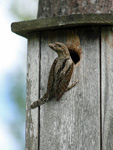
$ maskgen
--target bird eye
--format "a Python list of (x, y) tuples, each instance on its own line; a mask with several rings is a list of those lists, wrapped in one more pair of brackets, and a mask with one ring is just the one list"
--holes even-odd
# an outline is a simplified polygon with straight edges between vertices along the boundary
[(60, 47), (61, 47), (61, 45), (57, 45)]

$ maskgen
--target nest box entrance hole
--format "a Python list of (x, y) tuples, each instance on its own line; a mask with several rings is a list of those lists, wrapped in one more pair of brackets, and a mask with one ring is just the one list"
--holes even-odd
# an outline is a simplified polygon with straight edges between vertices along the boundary
[(72, 50), (69, 50), (70, 54), (71, 57), (74, 63), (77, 64), (80, 60), (80, 53), (79, 55), (76, 51)]

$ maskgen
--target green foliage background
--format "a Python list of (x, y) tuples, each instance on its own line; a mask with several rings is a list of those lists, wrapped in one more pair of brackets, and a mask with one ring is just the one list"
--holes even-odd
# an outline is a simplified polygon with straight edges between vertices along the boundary
[[(24, 150), (25, 148), (25, 122), (26, 110), (25, 106), (26, 100), (26, 56), (26, 49), (23, 43), (23, 53), (19, 54), (21, 55), (21, 60), (17, 60), (20, 61), (17, 66), (12, 72), (8, 73), (8, 81), (10, 86), (8, 87), (9, 91), (9, 95), (11, 99), (11, 101), (13, 101), (14, 110), (15, 115), (15, 119), (10, 120), (9, 123), (9, 127), (11, 131), (12, 135), (13, 135), (17, 142), (20, 146), (20, 150)], [(19, 0), (6, 0), (5, 3), (7, 7), (7, 10), (9, 14), (10, 17), (13, 18), (12, 22), (24, 20), (28, 20), (36, 18), (37, 14), (38, 4), (38, 0), (25, 0), (27, 1)], [(1, 0), (1, 3), (4, 3), (4, 0)], [(20, 52), (22, 52), (21, 49)]]
[(9, 11), (13, 13), (12, 14), (18, 18), (20, 20), (29, 20), (35, 18), (36, 18), (37, 14), (38, 6), (38, 0), (23, 0), (25, 1), (21, 0), (12, 0), (11, 3), (10, 8), (9, 6)]

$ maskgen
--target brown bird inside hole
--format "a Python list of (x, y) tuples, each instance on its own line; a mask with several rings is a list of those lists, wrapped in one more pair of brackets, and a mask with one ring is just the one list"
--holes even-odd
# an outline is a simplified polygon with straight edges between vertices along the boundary
[(31, 104), (31, 108), (33, 109), (45, 103), (49, 100), (53, 98), (56, 98), (57, 101), (61, 98), (64, 93), (65, 92), (70, 89), (74, 86), (76, 85), (76, 83), (71, 85), (72, 86), (68, 87), (73, 71), (74, 64), (72, 60), (68, 49), (67, 46), (62, 43), (58, 42), (53, 43), (55, 44), (49, 44), (49, 47), (53, 50), (58, 54), (58, 56), (54, 61), (50, 70), (48, 82), (47, 88), (47, 92), (37, 101), (36, 101)]

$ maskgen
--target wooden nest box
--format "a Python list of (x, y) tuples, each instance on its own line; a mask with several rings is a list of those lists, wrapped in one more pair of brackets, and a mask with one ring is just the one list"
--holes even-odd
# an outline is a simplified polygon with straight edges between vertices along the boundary
[[(82, 1), (72, 0), (74, 1), (60, 0), (57, 1), (53, 0), (40, 0), (39, 5), (38, 18), (34, 20), (12, 23), (12, 31), (28, 39), (27, 69), (27, 102), (26, 107), (26, 150), (113, 150), (113, 31), (112, 27), (113, 23), (113, 8), (111, 0), (105, 1), (97, 0), (99, 1), (90, 0)], [(69, 91), (65, 93), (59, 101), (52, 100), (38, 108), (33, 110), (29, 109), (31, 103), (37, 99), (46, 92), (49, 71), (54, 60), (57, 56), (55, 52), (50, 50), (48, 43), (60, 42), (67, 45), (75, 65), (71, 82), (79, 81), (77, 85)]]

